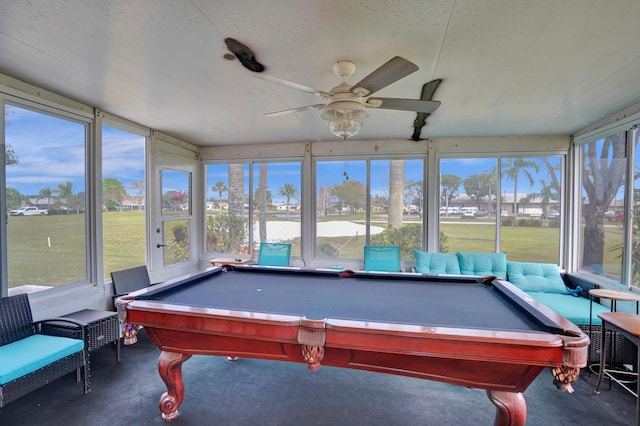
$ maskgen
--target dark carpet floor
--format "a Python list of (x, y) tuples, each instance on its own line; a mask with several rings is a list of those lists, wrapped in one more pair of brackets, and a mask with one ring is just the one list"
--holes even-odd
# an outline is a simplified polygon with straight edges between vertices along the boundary
[[(495, 408), (488, 399), (484, 391), (417, 379), (328, 367), (311, 372), (302, 364), (246, 359), (231, 364), (221, 357), (195, 356), (184, 363), (185, 399), (180, 409), (180, 416), (170, 425), (312, 425), (368, 425), (493, 425)], [(0, 426), (23, 425), (163, 425), (158, 406), (159, 397), (166, 389), (157, 372), (158, 351), (143, 331), (138, 344), (122, 348), (122, 362), (116, 364), (115, 349), (111, 346), (94, 351), (91, 358), (91, 393), (83, 396), (81, 383), (76, 384), (72, 375), (60, 379), (0, 409)], [(546, 369), (525, 393), (528, 409), (527, 426), (583, 425), (635, 425), (635, 397), (614, 384), (611, 389), (605, 384), (600, 396), (593, 393), (597, 377), (583, 372), (573, 394), (562, 393), (553, 386), (551, 373)]]

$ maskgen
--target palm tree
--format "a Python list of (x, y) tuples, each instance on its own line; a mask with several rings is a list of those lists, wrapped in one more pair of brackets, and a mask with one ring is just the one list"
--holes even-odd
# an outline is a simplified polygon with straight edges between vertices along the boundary
[(221, 181), (217, 181), (213, 187), (212, 185), (212, 190), (215, 194), (217, 192), (219, 196), (219, 201), (223, 200), (222, 199), (222, 194), (228, 190), (228, 187)]
[(257, 194), (258, 209), (259, 215), (259, 236), (261, 242), (267, 242), (267, 225), (266, 221), (267, 213), (267, 181), (268, 163), (260, 163), (259, 182), (259, 186)]
[(404, 186), (405, 164), (405, 160), (390, 160), (390, 173), (389, 194), (388, 229), (399, 229), (402, 225), (402, 213), (404, 202)]
[(540, 169), (540, 164), (537, 162), (532, 160), (528, 160), (524, 158), (510, 158), (502, 163), (503, 172), (509, 180), (514, 182), (513, 212), (514, 216), (514, 224), (516, 224), (517, 214), (518, 210), (517, 203), (518, 205), (517, 195), (518, 179), (522, 171), (532, 187), (534, 183), (534, 178), (530, 172), (526, 169), (534, 169), (537, 174)]
[(286, 200), (287, 219), (289, 219), (289, 210), (290, 202), (291, 198), (298, 198), (298, 190), (294, 185), (289, 183), (285, 183), (281, 189), (280, 187), (278, 194), (282, 196), (286, 197), (287, 202)]
[(451, 200), (456, 196), (460, 185), (462, 183), (462, 179), (459, 176), (446, 174), (442, 174), (440, 177), (441, 196), (442, 200), (444, 200), (446, 208), (446, 214), (448, 218), (449, 212), (449, 208)]
[(244, 166), (241, 162), (237, 164), (229, 164), (229, 186), (228, 191), (229, 197), (229, 214), (240, 217), (243, 213), (244, 209)]

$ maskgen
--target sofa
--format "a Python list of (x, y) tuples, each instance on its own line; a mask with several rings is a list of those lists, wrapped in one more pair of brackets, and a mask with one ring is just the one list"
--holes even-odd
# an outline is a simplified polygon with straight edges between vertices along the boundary
[[(446, 253), (431, 253), (414, 250), (415, 273), (432, 274), (494, 276), (508, 281), (551, 309), (575, 324), (591, 337), (589, 361), (596, 361), (600, 358), (601, 321), (597, 314), (604, 312), (610, 312), (609, 308), (589, 299), (588, 294), (579, 287), (571, 287), (559, 271), (557, 265), (541, 263), (507, 261), (505, 253), (478, 253), (460, 252), (452, 254)], [(616, 357), (615, 362), (635, 364), (635, 353), (632, 346), (620, 335), (616, 342)]]
[[(0, 299), (0, 408), (12, 401), (69, 373), (76, 372), (76, 381), (80, 381), (81, 369), (84, 374), (84, 393), (89, 392), (89, 386), (84, 335), (81, 340), (43, 334), (41, 325), (47, 321), (33, 322), (30, 305), (27, 294), (21, 294)], [(64, 321), (72, 323), (82, 329), (79, 323), (63, 318), (56, 318), (57, 322)]]

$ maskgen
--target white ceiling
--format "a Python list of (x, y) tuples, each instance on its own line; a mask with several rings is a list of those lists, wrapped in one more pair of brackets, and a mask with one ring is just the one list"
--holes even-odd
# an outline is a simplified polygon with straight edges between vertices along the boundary
[[(248, 44), (268, 73), (326, 91), (340, 83), (332, 70), (334, 61), (350, 59), (359, 66), (350, 82), (355, 83), (396, 54), (415, 62), (421, 70), (377, 92), (377, 96), (418, 98), (423, 84), (438, 77), (444, 80), (433, 97), (443, 103), (428, 119), (421, 138), (572, 133), (640, 101), (640, 1), (636, 0), (308, 0), (1, 0), (0, 5), (0, 71), (200, 146), (259, 143), (336, 140), (315, 110), (277, 117), (263, 117), (268, 112), (319, 103), (314, 95), (258, 79), (237, 60), (224, 60), (226, 36)], [(356, 139), (409, 139), (413, 131), (414, 112), (373, 110)]]

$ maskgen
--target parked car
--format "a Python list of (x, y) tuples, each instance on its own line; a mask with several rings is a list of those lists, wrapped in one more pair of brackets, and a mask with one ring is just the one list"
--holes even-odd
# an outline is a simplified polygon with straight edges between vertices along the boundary
[(606, 211), (604, 217), (609, 221), (620, 221), (624, 219), (624, 213), (622, 212)]
[(32, 206), (30, 207), (22, 207), (18, 209), (14, 210), (12, 210), (8, 213), (12, 216), (23, 216), (42, 215), (46, 215), (48, 214), (48, 210), (44, 209), (39, 209), (38, 207)]
[(484, 217), (488, 215), (488, 212), (485, 210), (479, 210), (475, 212), (475, 216), (478, 217)]

